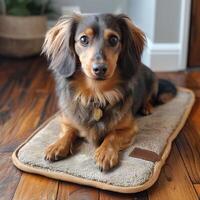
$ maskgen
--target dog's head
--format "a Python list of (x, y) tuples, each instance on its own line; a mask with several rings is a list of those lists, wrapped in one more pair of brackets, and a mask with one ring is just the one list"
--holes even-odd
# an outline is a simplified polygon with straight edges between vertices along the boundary
[(140, 62), (145, 40), (144, 33), (139, 28), (135, 26), (127, 16), (123, 15), (102, 14), (100, 15), (75, 15), (71, 17), (63, 18), (47, 33), (43, 47), (43, 51), (51, 61), (50, 68), (58, 72), (65, 77), (71, 77), (79, 67), (87, 77), (97, 80), (103, 80), (111, 78), (116, 71), (119, 71), (123, 78), (130, 78), (135, 73)]

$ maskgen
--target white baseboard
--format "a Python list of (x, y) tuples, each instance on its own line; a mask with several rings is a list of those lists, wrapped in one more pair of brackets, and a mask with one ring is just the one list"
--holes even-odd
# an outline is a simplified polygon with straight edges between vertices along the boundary
[(152, 43), (150, 39), (147, 39), (147, 45), (144, 51), (142, 59), (143, 63), (150, 67), (152, 70), (157, 71), (173, 71), (184, 70), (185, 68), (185, 66), (183, 66), (180, 57), (181, 59), (181, 45), (178, 43)]

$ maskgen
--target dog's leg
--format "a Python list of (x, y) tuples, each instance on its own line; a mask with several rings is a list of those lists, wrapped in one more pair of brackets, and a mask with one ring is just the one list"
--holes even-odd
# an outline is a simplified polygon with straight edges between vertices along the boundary
[(67, 122), (66, 120), (62, 120), (61, 125), (61, 134), (59, 139), (54, 143), (49, 146), (48, 147), (45, 152), (45, 160), (55, 161), (60, 160), (68, 156), (70, 152), (71, 154), (72, 152), (72, 147), (73, 143), (76, 138), (77, 134), (77, 130), (68, 123)]
[(107, 170), (113, 167), (118, 164), (119, 158), (119, 151), (124, 149), (128, 147), (132, 142), (135, 135), (138, 129), (132, 116), (132, 114), (128, 114), (128, 116), (126, 115), (118, 124), (113, 131), (110, 131), (106, 136), (104, 140), (100, 146), (96, 149), (95, 156), (96, 163), (102, 171), (103, 170)]
[(147, 96), (146, 100), (145, 100), (143, 105), (141, 109), (141, 114), (145, 115), (149, 115), (152, 114), (153, 110), (153, 100), (156, 98), (158, 90), (158, 82), (156, 78), (157, 77), (154, 77), (151, 89), (148, 95)]
[(152, 114), (153, 110), (153, 107), (151, 103), (149, 102), (151, 101), (147, 101), (143, 106), (141, 112), (143, 115), (148, 115)]

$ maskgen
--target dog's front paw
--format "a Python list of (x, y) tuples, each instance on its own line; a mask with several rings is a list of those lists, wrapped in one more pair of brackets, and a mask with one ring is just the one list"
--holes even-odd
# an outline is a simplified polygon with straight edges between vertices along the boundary
[(95, 157), (96, 163), (99, 167), (101, 171), (106, 171), (112, 168), (118, 164), (118, 159), (119, 161), (118, 155), (118, 151), (114, 149), (115, 148), (109, 146), (105, 146), (101, 145), (95, 152)]
[(72, 148), (68, 145), (69, 146), (65, 145), (62, 145), (59, 141), (47, 147), (46, 151), (45, 152), (45, 160), (53, 161), (57, 161), (67, 157), (70, 152), (70, 148)]

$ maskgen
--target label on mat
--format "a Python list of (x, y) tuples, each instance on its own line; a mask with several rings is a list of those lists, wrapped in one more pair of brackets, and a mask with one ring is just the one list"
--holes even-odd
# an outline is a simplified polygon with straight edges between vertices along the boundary
[(160, 160), (160, 156), (156, 153), (152, 151), (139, 148), (134, 148), (133, 151), (128, 155), (131, 157), (139, 158), (145, 160), (155, 162)]

